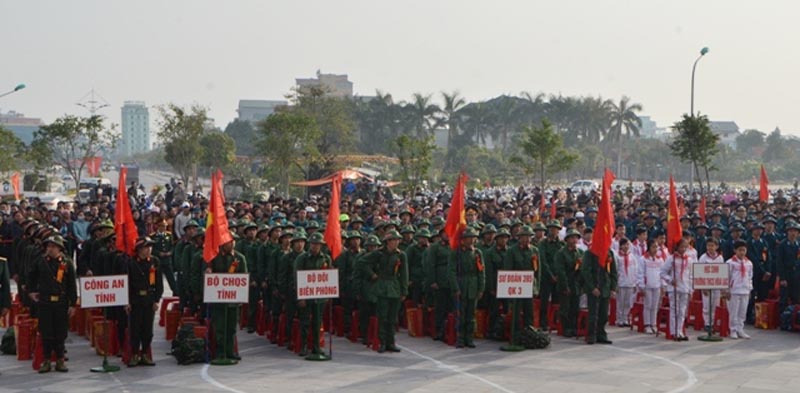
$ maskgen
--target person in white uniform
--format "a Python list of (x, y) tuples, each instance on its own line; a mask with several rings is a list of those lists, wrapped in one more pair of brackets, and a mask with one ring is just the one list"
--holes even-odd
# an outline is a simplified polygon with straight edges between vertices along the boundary
[[(702, 298), (703, 316), (705, 324), (705, 330), (710, 331), (712, 326), (716, 309), (720, 304), (721, 290), (704, 290), (702, 293)], [(707, 252), (700, 257), (699, 264), (720, 263), (725, 263), (724, 259), (718, 251), (719, 249), (719, 243), (717, 239), (713, 238), (708, 238), (706, 245)], [(709, 320), (709, 312), (711, 316)]]
[(631, 244), (627, 238), (621, 237), (618, 242), (618, 251), (614, 253), (618, 276), (617, 309), (617, 326), (622, 327), (630, 326), (628, 316), (635, 300), (636, 294), (641, 287), (639, 269), (639, 261), (631, 250)]
[(747, 308), (750, 294), (753, 289), (753, 265), (750, 260), (746, 257), (747, 251), (747, 242), (739, 240), (734, 243), (734, 256), (726, 262), (729, 266), (730, 284), (730, 291), (729, 314), (730, 338), (734, 339), (741, 338), (748, 339), (751, 337), (744, 330), (744, 324), (747, 312)]
[(654, 326), (656, 321), (657, 313), (662, 295), (663, 285), (660, 275), (661, 269), (665, 262), (658, 254), (659, 248), (659, 243), (654, 239), (650, 239), (647, 244), (647, 252), (641, 260), (638, 273), (640, 277), (636, 280), (642, 283), (641, 291), (644, 295), (644, 317), (645, 333), (652, 334), (656, 333)]
[(688, 250), (688, 242), (682, 238), (678, 243), (674, 252), (667, 259), (661, 270), (661, 278), (667, 283), (666, 288), (669, 298), (670, 314), (669, 327), (670, 333), (675, 341), (687, 341), (688, 339), (684, 333), (684, 324), (689, 301), (692, 291), (692, 265), (697, 262), (695, 255)]

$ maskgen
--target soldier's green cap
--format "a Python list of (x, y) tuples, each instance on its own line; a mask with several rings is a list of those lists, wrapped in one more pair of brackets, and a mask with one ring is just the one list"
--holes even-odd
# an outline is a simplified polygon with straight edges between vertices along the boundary
[(309, 221), (306, 226), (306, 229), (318, 229), (320, 228), (320, 224), (316, 221), (312, 221), (314, 220), (310, 221)]
[(431, 222), (427, 219), (423, 219), (418, 222), (417, 227), (425, 226), (429, 227), (431, 226)]
[(506, 228), (501, 228), (497, 233), (495, 236), (495, 238), (502, 237), (509, 237), (509, 239), (511, 235), (509, 230)]
[(462, 240), (464, 238), (472, 238), (480, 236), (478, 232), (475, 228), (469, 227), (464, 230), (464, 231), (461, 236)]
[(291, 237), (293, 236), (293, 232), (289, 230), (281, 230), (279, 233), (279, 239), (284, 237), (287, 236)]
[(385, 242), (391, 240), (397, 240), (402, 239), (402, 236), (395, 230), (391, 230), (385, 234), (383, 240)]
[(566, 232), (565, 237), (565, 239), (568, 239), (570, 237), (575, 236), (580, 238), (581, 236), (580, 232), (576, 229), (570, 229)]
[(424, 228), (419, 230), (418, 230), (415, 235), (416, 238), (422, 237), (430, 239), (431, 237), (430, 231), (426, 228)]
[(506, 218), (501, 221), (498, 227), (498, 228), (502, 228), (505, 227), (510, 228), (512, 225), (511, 220), (510, 220)]
[(240, 226), (242, 226), (246, 229), (244, 230), (254, 229), (258, 229), (258, 225), (254, 222), (248, 220), (244, 220), (241, 224)]
[(43, 244), (46, 245), (51, 243), (56, 245), (61, 248), (62, 252), (65, 248), (63, 240), (60, 236), (50, 236), (43, 241)]
[(381, 246), (382, 244), (379, 238), (375, 235), (369, 235), (366, 241), (365, 246)]
[(114, 229), (114, 224), (109, 220), (105, 220), (100, 222), (95, 226), (95, 230), (102, 229)]
[(230, 231), (231, 236), (233, 240), (239, 240), (240, 238), (240, 236), (236, 233), (234, 231)]
[(193, 237), (194, 239), (205, 236), (206, 231), (205, 228), (201, 227), (200, 226)]
[(497, 233), (497, 229), (491, 224), (487, 224), (482, 230), (480, 234), (482, 236), (486, 234), (493, 233)]
[(191, 219), (193, 220), (190, 220), (184, 225), (182, 229), (186, 230), (185, 229), (193, 226), (195, 227), (199, 227), (199, 223), (195, 220)]
[(412, 215), (411, 211), (407, 208), (404, 208), (399, 214), (399, 216), (401, 216), (405, 214)]
[(533, 231), (546, 231), (547, 229), (543, 223), (539, 221), (540, 222), (536, 222), (533, 226)]
[(517, 236), (531, 236), (534, 234), (532, 229), (530, 226), (526, 225), (523, 225), (519, 232), (517, 232)]
[(292, 229), (296, 228), (295, 224), (292, 222), (287, 220), (283, 225), (282, 227), (285, 228), (292, 228)]
[(324, 235), (318, 232), (313, 234), (310, 236), (309, 241), (312, 244), (325, 244)]
[(270, 228), (266, 223), (262, 223), (258, 226), (258, 230), (257, 233), (259, 234), (265, 231), (269, 231), (270, 229)]
[[(291, 242), (300, 241), (298, 240), (306, 241), (308, 240), (306, 235), (305, 232), (300, 231), (296, 231), (293, 235), (291, 241)], [(283, 232), (282, 235), (283, 237)]]
[(135, 244), (135, 250), (137, 250), (141, 248), (142, 247), (151, 246), (156, 243), (149, 237), (138, 238)]
[(556, 219), (552, 219), (554, 220), (550, 220), (547, 225), (547, 228), (558, 228), (560, 229), (562, 227), (560, 221)]
[(349, 221), (350, 219), (349, 215), (345, 213), (341, 213), (343, 214), (340, 214), (339, 219), (340, 223), (342, 221)]
[(790, 221), (788, 225), (786, 226), (786, 230), (796, 230), (800, 231), (800, 225), (793, 221)]
[(403, 227), (400, 232), (401, 234), (412, 233), (412, 234), (416, 232), (412, 225), (407, 225)]
[(353, 215), (351, 218), (350, 222), (351, 224), (360, 223), (364, 224), (364, 220), (361, 217), (357, 215)]
[(432, 219), (431, 220), (431, 225), (435, 227), (441, 226), (445, 224), (445, 222), (444, 218), (440, 216), (437, 216)]
[(398, 220), (390, 220), (384, 224), (384, 227), (393, 226), (396, 230), (400, 225), (400, 221)]
[(360, 231), (355, 230), (351, 230), (346, 232), (346, 238), (349, 239), (358, 238), (363, 240), (363, 236)]

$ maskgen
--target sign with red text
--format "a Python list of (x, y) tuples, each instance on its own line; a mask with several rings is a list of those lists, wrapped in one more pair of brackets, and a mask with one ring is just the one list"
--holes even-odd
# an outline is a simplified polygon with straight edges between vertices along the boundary
[(701, 290), (724, 289), (729, 289), (729, 266), (724, 263), (695, 263), (693, 266), (693, 276), (692, 280), (694, 289)]
[(120, 306), (124, 306), (129, 304), (128, 279), (128, 275), (113, 275), (105, 276), (80, 277), (79, 283), (80, 291), (80, 304), (81, 308), (90, 308)]
[(501, 270), (497, 272), (497, 298), (525, 298), (529, 299), (533, 298), (534, 271), (507, 271)]
[(322, 270), (301, 270), (297, 272), (297, 296), (298, 300), (311, 299), (339, 298), (339, 285), (338, 270), (334, 269), (324, 269)]
[(204, 282), (203, 299), (203, 303), (248, 303), (249, 289), (249, 273), (206, 273), (203, 278)]

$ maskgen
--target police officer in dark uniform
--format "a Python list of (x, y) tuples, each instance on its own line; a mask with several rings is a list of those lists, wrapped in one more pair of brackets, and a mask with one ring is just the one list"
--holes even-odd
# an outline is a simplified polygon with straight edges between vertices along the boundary
[(136, 255), (127, 261), (127, 271), (129, 283), (129, 305), (124, 308), (130, 319), (130, 343), (132, 354), (128, 364), (130, 368), (138, 365), (151, 366), (155, 365), (149, 351), (153, 336), (153, 329), (154, 315), (163, 293), (163, 281), (161, 277), (160, 260), (152, 255), (152, 251), (154, 243), (148, 236), (137, 241), (135, 245)]
[(797, 281), (800, 276), (798, 269), (800, 265), (800, 242), (797, 235), (800, 234), (800, 226), (794, 222), (790, 222), (786, 227), (787, 238), (779, 244), (777, 256), (777, 270), (780, 281), (781, 292), (780, 297), (780, 305), (782, 309), (791, 302), (798, 302), (800, 299), (800, 286)]
[(162, 219), (157, 224), (157, 231), (148, 235), (154, 243), (152, 247), (154, 256), (158, 257), (160, 264), (160, 269), (166, 279), (170, 289), (175, 294), (177, 294), (177, 288), (172, 266), (173, 254), (173, 249), (175, 244), (173, 236), (167, 229), (167, 221)]

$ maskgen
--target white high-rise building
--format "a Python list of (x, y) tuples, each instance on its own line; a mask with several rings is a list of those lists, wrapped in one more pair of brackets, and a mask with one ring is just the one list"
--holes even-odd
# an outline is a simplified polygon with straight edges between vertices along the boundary
[(122, 112), (122, 137), (120, 141), (119, 151), (121, 155), (126, 156), (151, 150), (150, 139), (149, 116), (148, 109), (144, 102), (138, 101), (125, 101), (124, 105), (121, 110)]

